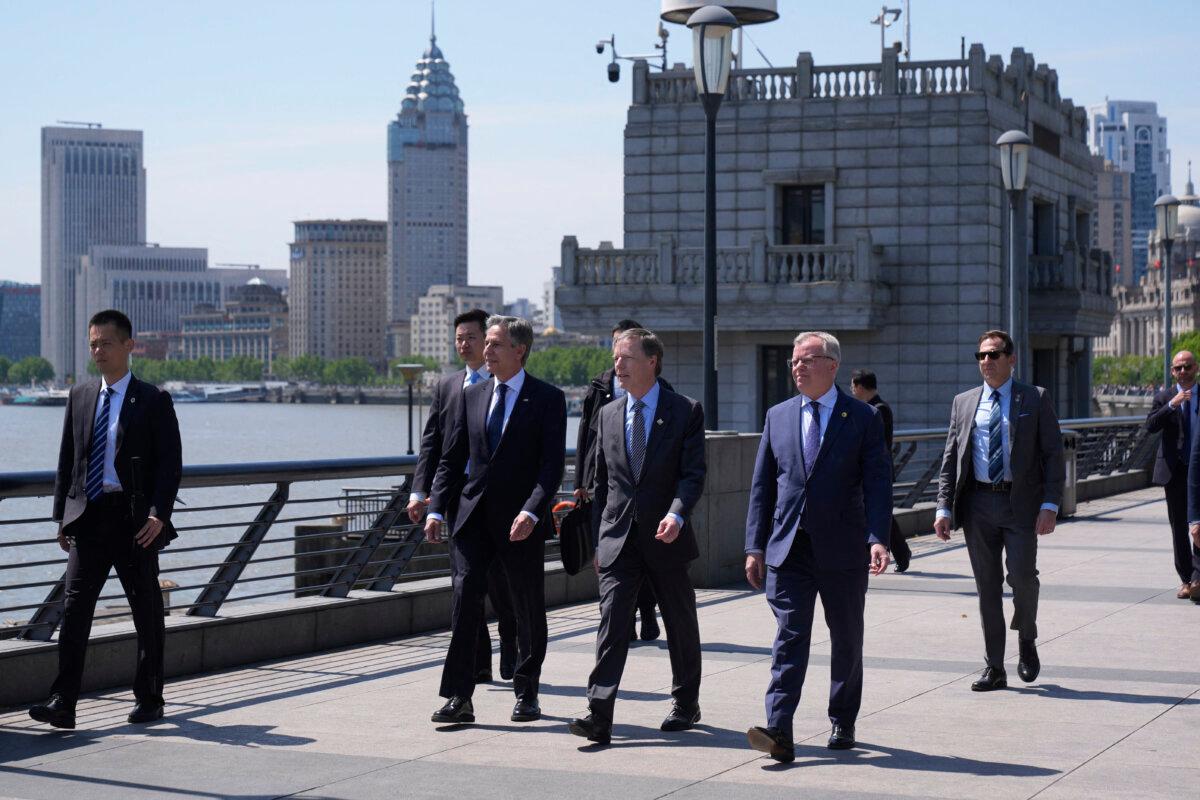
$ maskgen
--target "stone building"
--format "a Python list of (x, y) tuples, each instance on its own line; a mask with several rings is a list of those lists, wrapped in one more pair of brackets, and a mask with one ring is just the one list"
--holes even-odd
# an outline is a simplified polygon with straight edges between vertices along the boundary
[(174, 356), (184, 359), (210, 358), (216, 361), (242, 356), (262, 361), (269, 375), (277, 359), (288, 355), (288, 307), (283, 293), (257, 277), (229, 292), (223, 309), (211, 306), (200, 307), (181, 318), (181, 334)]
[[(1117, 287), (1114, 292), (1116, 312), (1108, 334), (1095, 340), (1095, 354), (1116, 356), (1135, 355), (1146, 356), (1163, 354), (1165, 347), (1163, 319), (1164, 283), (1162, 266), (1165, 259), (1165, 249), (1155, 233), (1151, 232), (1147, 238), (1148, 266), (1135, 285)], [(1190, 178), (1179, 209), (1177, 236), (1173, 242), (1171, 263), (1172, 291), (1172, 332), (1176, 334), (1195, 330), (1200, 317), (1200, 202)]]
[(386, 363), (387, 298), (387, 223), (382, 221), (326, 219), (294, 222), (294, 240), (290, 246), (289, 315), (289, 351), (291, 356), (314, 355), (329, 359), (363, 357), (379, 368)]
[(480, 308), (490, 313), (500, 313), (503, 308), (503, 288), (499, 286), (467, 286), (434, 284), (419, 301), (417, 313), (412, 317), (411, 326), (412, 335), (411, 354), (436, 358), (441, 364), (457, 364), (457, 357), (454, 347), (454, 331), (453, 320), (460, 314), (475, 308)]
[[(892, 49), (876, 64), (819, 66), (804, 52), (793, 67), (735, 70), (717, 124), (719, 428), (757, 431), (766, 408), (793, 393), (786, 362), (795, 332), (813, 328), (833, 331), (843, 342), (843, 385), (854, 368), (874, 369), (902, 427), (945, 425), (952, 395), (980, 381), (972, 353), (982, 329), (1007, 326), (1006, 276), (1009, 262), (1009, 214), (994, 142), (1006, 129), (1028, 129), (1034, 142), (1023, 210), (1016, 218), (1019, 298), (1028, 305), (1028, 378), (1050, 389), (1061, 416), (1088, 415), (1091, 337), (1107, 332), (1113, 315), (1111, 257), (1091, 246), (1097, 162), (1088, 150), (1086, 112), (1059, 95), (1057, 73), (1017, 48), (1008, 65), (976, 43), (966, 59), (901, 63)], [(556, 303), (569, 330), (603, 335), (621, 317), (634, 317), (662, 335), (667, 349), (664, 374), (680, 391), (701, 398), (702, 254), (704, 191), (704, 120), (692, 73), (681, 65), (657, 75), (637, 62), (625, 134), (624, 248), (585, 249), (571, 236), (564, 237)]]
[(1112, 162), (1105, 160), (1103, 170), (1096, 173), (1097, 212), (1093, 221), (1093, 240), (1100, 249), (1108, 251), (1113, 257), (1116, 284), (1130, 285), (1136, 282), (1136, 275), (1145, 271), (1135, 268), (1133, 252), (1132, 209), (1132, 174), (1118, 169)]

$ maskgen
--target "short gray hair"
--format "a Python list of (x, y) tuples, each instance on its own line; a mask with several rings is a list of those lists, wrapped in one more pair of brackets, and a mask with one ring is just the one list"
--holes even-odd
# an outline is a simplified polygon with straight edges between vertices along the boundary
[(534, 334), (532, 324), (527, 320), (519, 317), (500, 315), (491, 315), (486, 322), (486, 330), (495, 327), (501, 327), (507, 334), (514, 345), (524, 345), (526, 349), (522, 359), (522, 365), (526, 362), (532, 350)]
[(619, 332), (614, 335), (614, 346), (617, 342), (628, 339), (639, 342), (643, 355), (657, 358), (655, 376), (661, 375), (664, 353), (664, 349), (660, 339), (652, 332), (647, 329), (636, 327)]
[(794, 345), (802, 344), (805, 340), (812, 339), (816, 339), (822, 341), (823, 351), (824, 355), (839, 363), (841, 360), (841, 355), (840, 344), (837, 338), (831, 334), (821, 331), (806, 331), (798, 334), (793, 341)]

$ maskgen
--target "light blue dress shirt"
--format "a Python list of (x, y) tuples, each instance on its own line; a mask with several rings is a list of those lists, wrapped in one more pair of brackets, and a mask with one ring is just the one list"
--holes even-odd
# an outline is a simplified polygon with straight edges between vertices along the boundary
[[(660, 392), (660, 385), (657, 380), (640, 400), (645, 406), (642, 411), (645, 436), (645, 440), (648, 446), (656, 417), (656, 413)], [(632, 444), (634, 417), (634, 404), (640, 398), (635, 398), (632, 394), (622, 389), (622, 393), (626, 396), (626, 404), (624, 430), (627, 455), (632, 453)], [(669, 516), (673, 517), (681, 528), (684, 523), (682, 516), (673, 512), (668, 512)], [(618, 381), (614, 375), (614, 387)]]
[(809, 405), (816, 404), (819, 417), (820, 444), (823, 444), (823, 440), (837, 400), (838, 393), (836, 385), (815, 400), (801, 394), (801, 448), (803, 453), (803, 436), (806, 430), (808, 416), (812, 413), (809, 409)]
[[(114, 389), (109, 399), (108, 425), (103, 470), (103, 492), (120, 492), (122, 488), (115, 469), (115, 457), (116, 441), (121, 409), (132, 375), (128, 373), (109, 388), (106, 379), (102, 378), (101, 385), (101, 393), (110, 388)], [(93, 424), (94, 429), (95, 421), (99, 414), (101, 403), (97, 402)]]

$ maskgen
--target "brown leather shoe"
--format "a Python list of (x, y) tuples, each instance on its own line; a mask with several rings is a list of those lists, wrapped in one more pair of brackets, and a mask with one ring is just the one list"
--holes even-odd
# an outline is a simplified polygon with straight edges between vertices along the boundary
[(1190, 599), (1195, 603), (1200, 604), (1200, 580), (1191, 582), (1190, 587)]
[(1190, 599), (1192, 596), (1192, 583), (1183, 583), (1177, 591), (1176, 597), (1179, 599)]

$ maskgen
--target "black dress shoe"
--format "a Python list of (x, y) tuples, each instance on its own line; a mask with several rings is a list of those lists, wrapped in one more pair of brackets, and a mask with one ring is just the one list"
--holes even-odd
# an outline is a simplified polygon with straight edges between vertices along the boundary
[(503, 680), (510, 680), (513, 678), (517, 656), (517, 650), (515, 640), (501, 640), (500, 644), (500, 662), (499, 667), (500, 675)]
[(840, 750), (849, 749), (855, 746), (855, 726), (833, 723), (832, 731), (827, 743), (827, 748), (835, 750)]
[(1007, 688), (1007, 678), (1005, 670), (988, 666), (985, 669), (979, 679), (972, 683), (971, 687), (972, 691), (980, 692), (984, 692)]
[(569, 724), (569, 728), (572, 734), (585, 738), (597, 744), (606, 745), (610, 744), (611, 738), (611, 724), (605, 724), (601, 722), (592, 714), (588, 714), (586, 717), (573, 719)]
[(510, 719), (515, 722), (525, 722), (538, 720), (541, 716), (541, 710), (536, 700), (532, 701), (518, 700), (515, 705)]
[(160, 703), (151, 703), (138, 701), (134, 706), (127, 718), (128, 723), (139, 724), (151, 722), (162, 719), (164, 715), (164, 706)]
[(895, 563), (894, 572), (900, 574), (904, 573), (910, 568), (910, 557), (895, 557)]
[(1022, 681), (1029, 683), (1034, 681), (1039, 674), (1041, 665), (1036, 646), (1035, 641), (1019, 639), (1019, 651), (1018, 674)]
[(650, 641), (658, 639), (660, 635), (660, 628), (654, 616), (649, 616), (642, 619), (640, 640), (645, 641)]
[(75, 709), (67, 704), (60, 696), (54, 695), (45, 703), (32, 706), (28, 712), (29, 716), (36, 721), (46, 723), (54, 727), (68, 729), (75, 729)]
[(691, 728), (701, 720), (701, 713), (698, 705), (689, 708), (675, 703), (661, 725), (660, 730), (667, 732), (683, 731)]
[(493, 674), (491, 668), (489, 667), (478, 670), (474, 679), (476, 684), (485, 683), (490, 683), (493, 679)]
[(431, 717), (431, 721), (436, 723), (455, 724), (465, 724), (474, 722), (473, 704), (471, 698), (452, 697), (437, 711)]
[(776, 728), (766, 728), (757, 726), (750, 729), (747, 733), (748, 744), (754, 749), (768, 754), (772, 759), (784, 763), (789, 763), (795, 760), (794, 746), (791, 736), (785, 734)]

